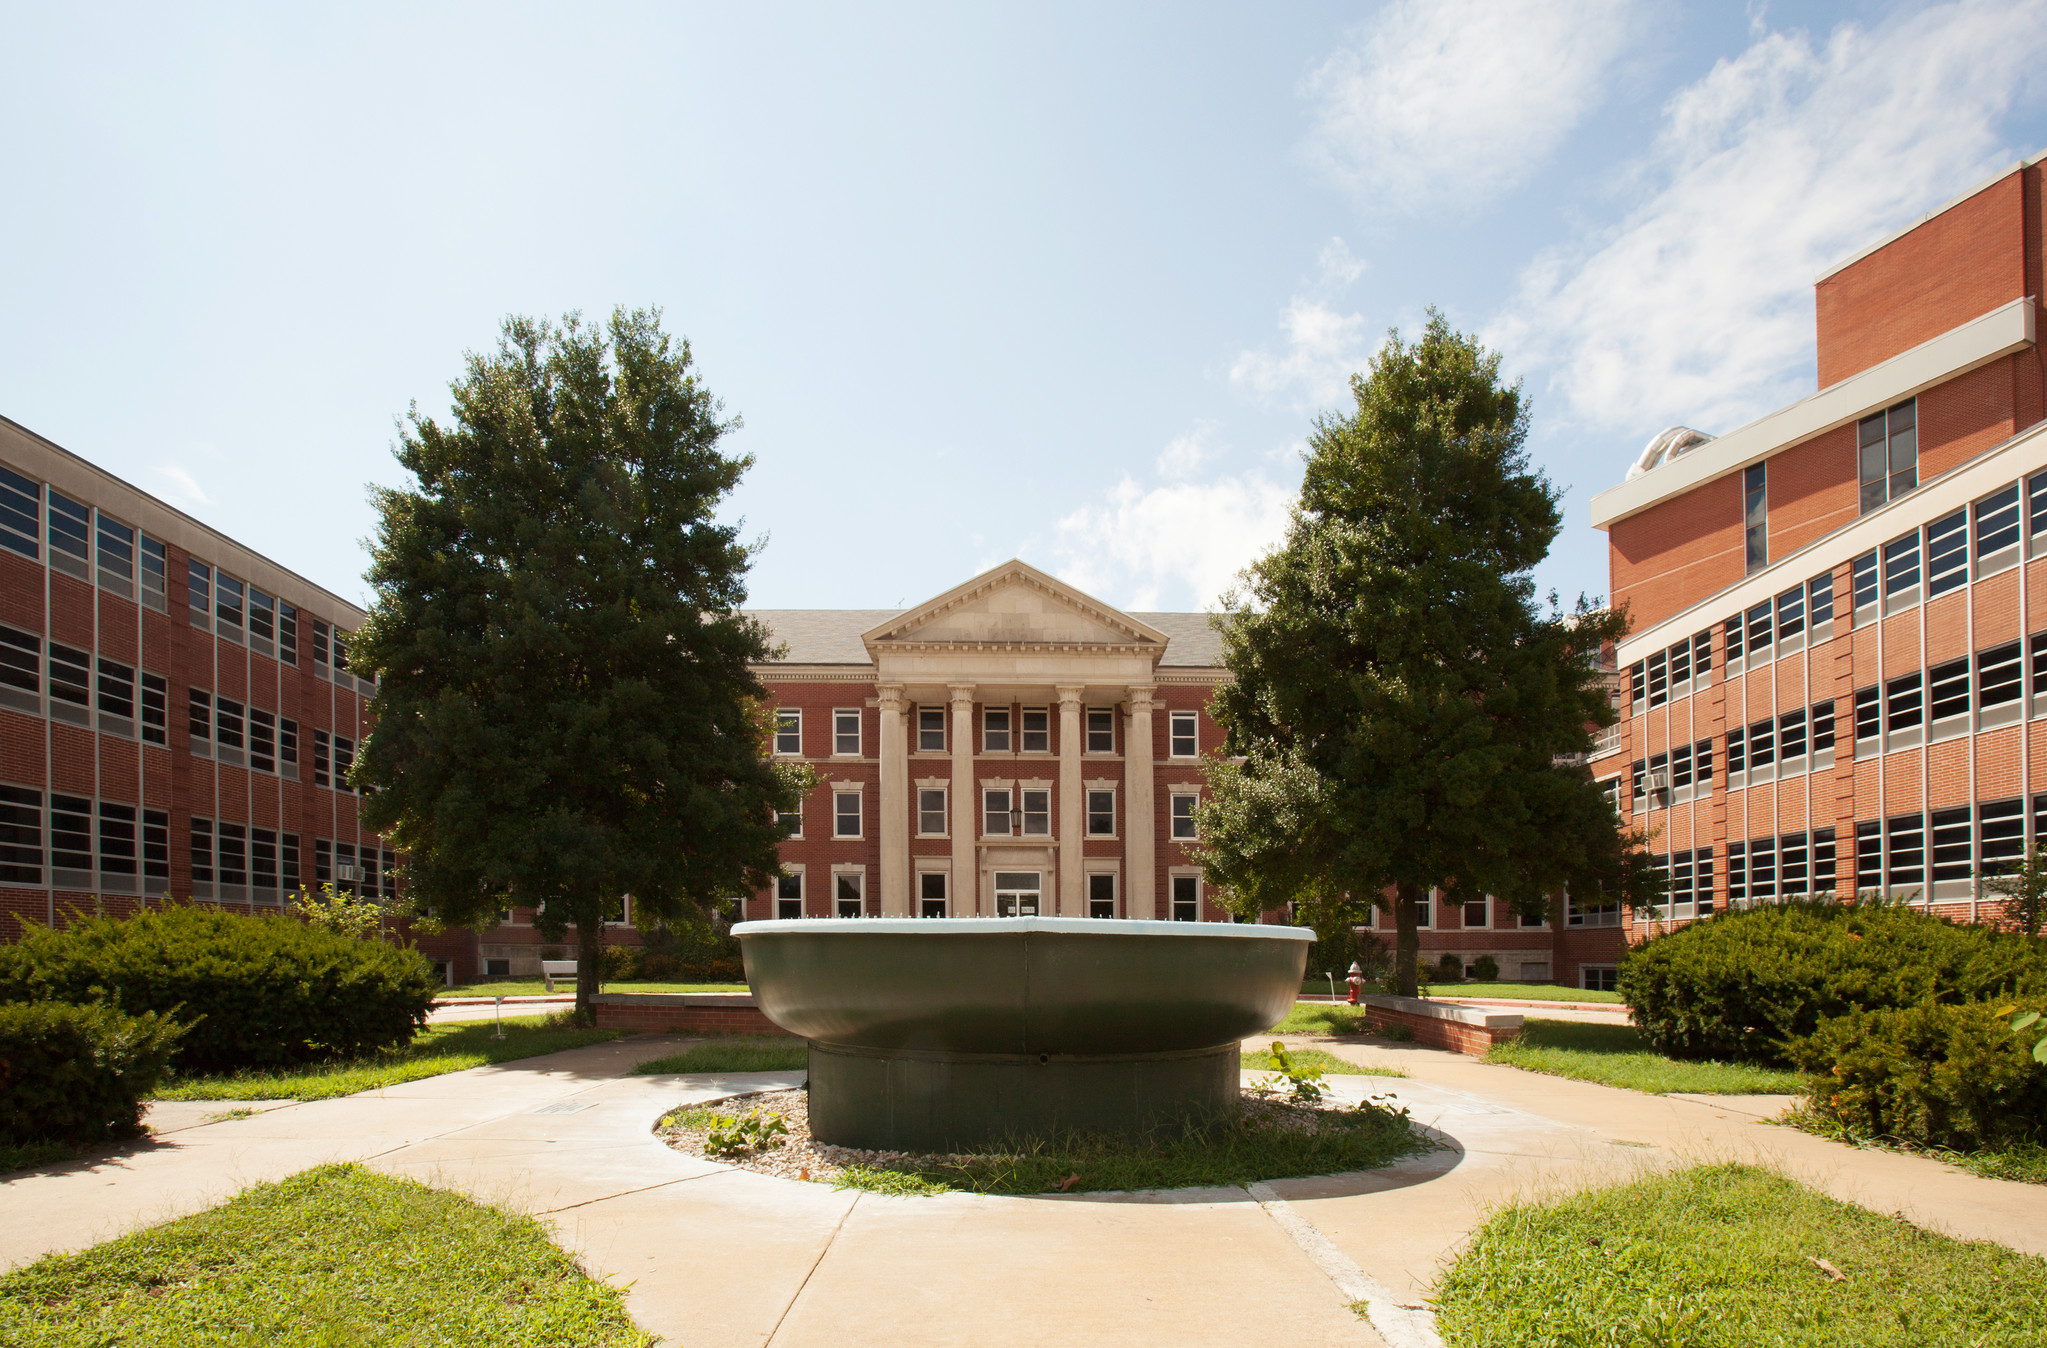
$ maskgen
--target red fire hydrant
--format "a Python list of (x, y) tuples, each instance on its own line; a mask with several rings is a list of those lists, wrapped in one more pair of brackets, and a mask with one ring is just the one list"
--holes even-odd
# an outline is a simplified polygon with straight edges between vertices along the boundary
[(1363, 982), (1363, 972), (1360, 965), (1355, 960), (1348, 971), (1347, 984), (1349, 990), (1348, 1005), (1358, 1005)]

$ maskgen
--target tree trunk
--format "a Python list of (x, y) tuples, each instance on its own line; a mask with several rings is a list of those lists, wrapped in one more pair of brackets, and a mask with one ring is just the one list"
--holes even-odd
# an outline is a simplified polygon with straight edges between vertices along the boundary
[(595, 920), (579, 920), (576, 927), (578, 943), (575, 1014), (576, 1021), (583, 1025), (595, 1025), (594, 998), (599, 988), (604, 927), (601, 916)]
[(1398, 995), (1412, 997), (1417, 995), (1419, 945), (1418, 908), (1421, 892), (1418, 886), (1404, 883), (1397, 886), (1394, 908), (1396, 935), (1394, 958), (1395, 990)]

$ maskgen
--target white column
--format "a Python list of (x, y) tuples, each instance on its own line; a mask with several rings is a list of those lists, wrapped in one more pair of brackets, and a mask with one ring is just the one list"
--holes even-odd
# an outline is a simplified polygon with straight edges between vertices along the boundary
[(973, 703), (975, 690), (972, 684), (949, 685), (952, 712), (951, 753), (952, 874), (950, 880), (951, 913), (956, 916), (970, 916), (980, 913), (976, 843), (978, 832), (978, 803), (973, 771), (974, 749)]
[(1124, 853), (1125, 914), (1128, 918), (1149, 920), (1159, 917), (1158, 883), (1155, 858), (1154, 758), (1152, 720), (1154, 687), (1133, 685), (1128, 689), (1129, 705), (1125, 739)]
[(911, 914), (908, 843), (909, 804), (908, 757), (903, 690), (898, 684), (878, 687), (879, 731), (880, 911), (884, 916), (903, 916)]
[(1062, 686), (1057, 689), (1059, 704), (1059, 753), (1060, 759), (1058, 824), (1059, 842), (1058, 901), (1055, 913), (1068, 916), (1086, 916), (1087, 908), (1082, 861), (1084, 826), (1082, 766), (1083, 737), (1082, 708), (1084, 689), (1077, 686)]

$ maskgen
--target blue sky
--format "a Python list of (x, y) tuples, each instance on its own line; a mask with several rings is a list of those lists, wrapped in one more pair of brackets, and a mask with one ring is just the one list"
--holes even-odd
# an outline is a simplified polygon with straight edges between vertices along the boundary
[(1239, 568), (1280, 535), (1308, 429), (1393, 326), (1413, 331), (1431, 303), (1496, 346), (1533, 395), (1535, 459), (1568, 493), (1566, 530), (1538, 579), (1568, 595), (1606, 590), (1605, 538), (1586, 524), (1586, 503), (1666, 424), (1722, 432), (1813, 388), (1811, 279), (1824, 266), (2042, 146), (2047, 0), (1929, 5), (1397, 2), (1378, 6), (1053, 5), (14, 7), (0, 23), (11, 74), (0, 88), (0, 410), (343, 595), (364, 600), (365, 483), (397, 481), (392, 424), (411, 402), (440, 412), (464, 351), (490, 345), (502, 315), (659, 304), (743, 429), (729, 443), (758, 457), (731, 510), (767, 540), (751, 584), (757, 607), (883, 607), (914, 602), (1014, 554), (1132, 608), (1208, 608)]

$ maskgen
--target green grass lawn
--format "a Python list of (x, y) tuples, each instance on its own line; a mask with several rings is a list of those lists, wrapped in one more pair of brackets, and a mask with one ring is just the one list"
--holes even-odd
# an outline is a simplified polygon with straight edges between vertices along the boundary
[[(1437, 998), (1457, 998), (1461, 997), (1616, 1004), (1622, 1004), (1619, 992), (1578, 989), (1558, 985), (1511, 982), (1473, 982), (1457, 983), (1436, 982), (1428, 986), (1426, 995)], [(1327, 996), (1330, 988), (1327, 980), (1310, 978), (1302, 983), (1302, 993)], [(1377, 994), (1391, 994), (1391, 986), (1369, 983), (1364, 991)], [(1340, 976), (1335, 984), (1338, 998), (1347, 997), (1347, 988)]]
[(741, 1072), (798, 1071), (807, 1069), (807, 1044), (804, 1040), (788, 1038), (735, 1038), (699, 1044), (681, 1053), (642, 1063), (632, 1070), (634, 1075), (693, 1074)]
[[(1299, 1067), (1320, 1070), (1331, 1075), (1363, 1075), (1393, 1077), (1404, 1077), (1409, 1074), (1396, 1067), (1369, 1067), (1356, 1064), (1315, 1048), (1289, 1048), (1288, 1055)], [(1246, 1071), (1279, 1071), (1278, 1065), (1270, 1050), (1245, 1051), (1241, 1058), (1241, 1070)]]
[(51, 1256), (0, 1278), (0, 1341), (18, 1348), (184, 1348), (280, 1345), (435, 1345), (439, 1348), (648, 1348), (655, 1340), (631, 1324), (620, 1291), (586, 1275), (537, 1223), (419, 1184), (337, 1164), (250, 1188), (218, 1208), (127, 1235), (78, 1254)]
[(505, 1040), (495, 1040), (493, 1021), (460, 1022), (423, 1029), (408, 1046), (363, 1059), (310, 1065), (286, 1070), (167, 1080), (150, 1098), (158, 1100), (326, 1099), (489, 1064), (505, 1062), (611, 1040), (627, 1034), (626, 1030), (577, 1028), (560, 1023), (553, 1016), (505, 1017)]
[[(1757, 1168), (1719, 1164), (1549, 1202), (1517, 1204), (1498, 1212), (1474, 1236), (1436, 1290), (1440, 1332), (1449, 1348), (1643, 1348), (1922, 1348), (1926, 1345), (2038, 1348), (2047, 1316), (2047, 1262), (1988, 1242), (1960, 1242), (1814, 1193)], [(1843, 1276), (1838, 1280), (1813, 1261), (1823, 1259)]]
[[(462, 997), (533, 996), (546, 995), (545, 981), (538, 978), (529, 980), (498, 980), (459, 985), (439, 991), (436, 995), (442, 998)], [(745, 992), (750, 990), (746, 983), (697, 983), (606, 981), (601, 986), (601, 991), (619, 993)], [(574, 994), (575, 986), (573, 978), (556, 979), (556, 995)]]
[(1518, 1039), (1493, 1047), (1484, 1060), (1534, 1071), (1658, 1094), (1678, 1092), (1717, 1094), (1795, 1094), (1803, 1091), (1803, 1079), (1797, 1072), (1744, 1065), (1673, 1060), (1650, 1050), (1633, 1027), (1530, 1018)]

